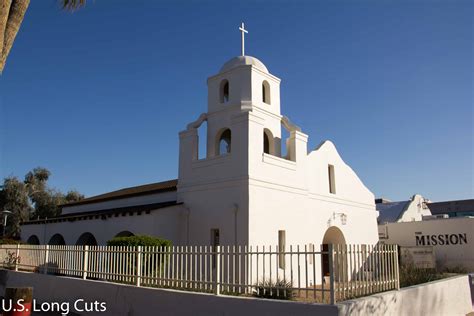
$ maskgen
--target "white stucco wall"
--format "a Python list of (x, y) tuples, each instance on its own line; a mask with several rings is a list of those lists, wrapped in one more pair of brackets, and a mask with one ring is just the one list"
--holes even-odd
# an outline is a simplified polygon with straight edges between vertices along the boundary
[[(328, 142), (317, 151), (310, 154), (302, 172), (298, 172), (300, 167), (298, 158), (294, 166), (295, 170), (290, 169), (285, 166), (266, 162), (265, 158), (253, 169), (257, 170), (250, 184), (250, 242), (263, 244), (266, 240), (269, 244), (276, 244), (279, 230), (287, 230), (287, 244), (292, 244), (312, 242), (321, 245), (324, 234), (329, 227), (336, 226), (343, 232), (347, 243), (377, 243), (376, 214), (371, 193), (362, 184), (355, 174), (340, 158), (332, 144)], [(334, 165), (336, 172), (336, 194), (329, 194), (329, 188), (327, 170), (328, 163)], [(342, 224), (340, 216), (343, 212), (347, 216), (346, 225)], [(359, 229), (366, 223), (365, 230)]]
[(189, 211), (189, 231), (187, 240), (187, 244), (192, 245), (211, 245), (211, 229), (220, 229), (220, 245), (232, 245), (236, 244), (243, 245), (248, 243), (248, 215), (247, 207), (248, 203), (246, 190), (244, 190), (246, 181), (241, 179), (222, 181), (214, 184), (210, 183), (201, 185), (192, 185), (180, 188), (180, 198), (185, 202), (185, 206)]
[(376, 316), (420, 315), (440, 316), (453, 315), (458, 315), (463, 316), (473, 312), (468, 276), (457, 276), (448, 279), (444, 279), (436, 281), (400, 289), (399, 291), (390, 291), (348, 301), (337, 304), (339, 309), (339, 316), (359, 316), (372, 315)]
[(418, 245), (433, 246), (436, 257), (438, 268), (463, 266), (471, 272), (474, 272), (474, 218), (449, 218), (423, 221), (396, 223), (389, 223), (378, 227), (387, 238), (380, 240), (386, 243), (395, 244), (402, 246), (417, 246), (417, 237), (418, 239)]
[(127, 213), (123, 217), (120, 213), (118, 217), (112, 216), (105, 219), (90, 219), (52, 223), (23, 225), (21, 234), (22, 240), (26, 241), (31, 235), (36, 235), (39, 239), (41, 244), (47, 244), (53, 235), (58, 233), (62, 235), (67, 245), (74, 245), (82, 234), (88, 232), (94, 235), (97, 241), (98, 245), (105, 245), (107, 241), (111, 239), (119, 233), (123, 231), (129, 231), (136, 235), (143, 234), (155, 236), (171, 240), (173, 244), (178, 245), (182, 243), (182, 238), (183, 226), (185, 222), (185, 210), (179, 205), (151, 211), (149, 215), (143, 212), (138, 216), (135, 212), (133, 216)]

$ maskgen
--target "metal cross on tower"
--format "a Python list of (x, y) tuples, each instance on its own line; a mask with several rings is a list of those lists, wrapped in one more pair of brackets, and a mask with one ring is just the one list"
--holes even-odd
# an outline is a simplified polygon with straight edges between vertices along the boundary
[(245, 26), (243, 22), (241, 23), (241, 27), (239, 27), (239, 29), (241, 32), (241, 36), (242, 44), (241, 49), (242, 47), (241, 55), (244, 56), (245, 56), (245, 33), (249, 33), (247, 32), (249, 31), (245, 30)]

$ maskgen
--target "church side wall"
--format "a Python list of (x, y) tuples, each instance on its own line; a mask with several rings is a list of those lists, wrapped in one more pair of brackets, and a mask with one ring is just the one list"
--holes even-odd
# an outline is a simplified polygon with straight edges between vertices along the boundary
[(97, 241), (98, 245), (105, 245), (106, 242), (122, 231), (129, 231), (136, 235), (141, 234), (150, 235), (167, 239), (172, 241), (174, 245), (181, 244), (181, 237), (179, 233), (182, 229), (183, 223), (183, 210), (182, 206), (175, 206), (152, 211), (149, 215), (144, 212), (140, 215), (132, 215), (107, 217), (106, 219), (79, 220), (44, 224), (22, 225), (21, 230), (21, 237), (24, 242), (32, 235), (36, 235), (39, 239), (41, 244), (47, 244), (53, 235), (57, 233), (62, 235), (67, 245), (74, 245), (82, 234), (86, 232), (93, 234)]
[[(329, 141), (325, 141), (320, 147), (307, 155), (307, 164), (305, 172), (309, 191), (313, 194), (323, 197), (326, 199), (331, 199), (335, 202), (342, 201), (354, 203), (371, 209), (375, 211), (374, 195), (362, 182), (354, 171), (343, 161), (333, 143)], [(331, 165), (334, 167), (335, 193), (333, 194), (329, 192), (329, 183), (328, 166)]]
[[(332, 226), (338, 227), (343, 233), (346, 243), (357, 244), (374, 244), (378, 242), (378, 233), (375, 212), (369, 208), (362, 208), (342, 201), (337, 202), (313, 198), (303, 193), (298, 193), (291, 191), (286, 188), (269, 185), (262, 182), (252, 181), (250, 191), (249, 242), (255, 245), (278, 245), (278, 230), (286, 230), (286, 245), (313, 243), (317, 245), (322, 244), (325, 232)], [(345, 225), (338, 214), (344, 212), (347, 216)]]
[[(340, 228), (344, 235), (347, 244), (363, 243), (374, 244), (378, 242), (378, 234), (376, 218), (377, 214), (375, 207), (373, 194), (366, 188), (351, 168), (344, 163), (331, 142), (326, 142), (310, 154), (306, 156), (303, 137), (297, 152), (296, 161), (290, 161), (269, 155), (263, 154), (258, 155), (258, 146), (251, 147), (256, 153), (251, 155), (249, 203), (249, 243), (268, 244), (276, 245), (278, 241), (278, 230), (286, 230), (286, 244), (305, 244), (309, 243), (322, 244), (324, 235), (329, 227), (336, 226)], [(333, 165), (335, 172), (335, 193), (330, 193), (329, 184), (328, 165)], [(345, 217), (345, 226), (342, 222)]]
[[(250, 173), (249, 206), (249, 245), (256, 245), (277, 247), (279, 242), (279, 231), (285, 231), (285, 243), (288, 251), (290, 245), (299, 246), (301, 251), (310, 246), (319, 251), (322, 243), (339, 243), (339, 240), (324, 240), (325, 234), (330, 228), (337, 227), (342, 233), (345, 244), (374, 244), (378, 243), (377, 216), (373, 195), (362, 183), (354, 172), (342, 161), (332, 143), (326, 141), (316, 152), (306, 155), (306, 140), (303, 134), (295, 134), (295, 162), (264, 154), (259, 155), (257, 149), (252, 157), (258, 157), (251, 160)], [(321, 257), (316, 257), (309, 265), (315, 264), (314, 270), (309, 266), (309, 285), (316, 283), (321, 285)], [(329, 184), (328, 165), (333, 165), (335, 172), (335, 193), (330, 193)], [(293, 267), (297, 266), (298, 262), (293, 262)], [(279, 269), (279, 273), (283, 274), (283, 269)], [(316, 276), (311, 273), (315, 270)]]
[[(293, 245), (293, 252), (299, 244), (301, 252), (311, 244), (319, 252), (325, 233), (332, 227), (337, 227), (342, 231), (346, 244), (377, 244), (378, 236), (375, 212), (369, 208), (357, 207), (347, 203), (341, 202), (326, 201), (312, 198), (305, 194), (292, 191), (287, 188), (268, 185), (262, 182), (252, 181), (250, 188), (249, 245), (267, 246), (271, 244), (274, 250), (279, 244), (278, 235), (279, 230), (285, 231), (286, 241), (286, 250), (289, 251), (289, 246)], [(321, 283), (321, 257), (315, 258), (316, 280), (310, 275), (309, 282)], [(344, 213), (348, 216), (344, 224), (339, 216), (333, 216), (340, 213)], [(309, 271), (313, 270), (310, 262)], [(297, 266), (295, 261), (293, 267)]]

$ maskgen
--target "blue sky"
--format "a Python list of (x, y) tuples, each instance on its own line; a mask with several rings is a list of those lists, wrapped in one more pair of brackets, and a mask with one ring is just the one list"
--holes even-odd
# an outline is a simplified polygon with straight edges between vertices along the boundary
[(21, 175), (37, 166), (44, 166), (52, 171), (51, 185), (61, 190), (76, 189), (88, 196), (126, 187), (176, 178), (178, 166), (178, 132), (205, 110), (207, 103), (206, 77), (217, 73), (223, 63), (240, 53), (239, 23), (243, 20), (250, 33), (246, 40), (246, 53), (262, 60), (271, 72), (282, 79), (281, 90), (282, 113), (288, 116), (309, 135), (309, 145), (312, 150), (324, 139), (332, 140), (345, 160), (376, 195), (396, 200), (409, 198), (413, 193), (420, 193), (435, 201), (473, 198), (474, 143), (473, 110), (473, 19), (474, 5), (472, 1), (123, 1), (102, 0), (90, 1), (85, 8), (73, 14), (60, 11), (55, 1), (32, 1), (0, 81), (0, 176)]

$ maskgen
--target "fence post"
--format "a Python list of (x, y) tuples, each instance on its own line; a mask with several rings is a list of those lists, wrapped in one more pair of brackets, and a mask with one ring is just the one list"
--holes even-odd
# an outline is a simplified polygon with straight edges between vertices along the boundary
[(395, 252), (394, 258), (396, 282), (396, 289), (399, 290), (400, 288), (399, 268), (399, 262), (398, 249), (398, 245), (396, 244), (393, 245), (394, 249), (394, 254)]
[(142, 268), (141, 270), (142, 254), (142, 246), (137, 246), (136, 249), (136, 286), (139, 287), (140, 287), (141, 281), (141, 276)]
[(333, 259), (334, 253), (333, 248), (333, 244), (329, 244), (328, 247), (329, 268), (330, 280), (330, 304), (335, 304), (336, 301), (335, 296), (335, 287), (334, 268), (334, 257)]
[(219, 245), (215, 247), (216, 264), (216, 268), (215, 287), (215, 293), (216, 295), (220, 295), (220, 282), (221, 282), (220, 278), (221, 276), (220, 269), (221, 255), (220, 257), (221, 249)]
[(45, 251), (44, 268), (43, 273), (46, 274), (48, 274), (48, 270), (49, 254), (49, 247), (51, 246), (47, 245), (45, 247)]
[(89, 254), (89, 246), (87, 245), (85, 245), (83, 249), (83, 278), (84, 280), (87, 279), (88, 262)]
[(20, 256), (20, 244), (17, 244), (16, 249), (15, 266), (15, 271), (18, 271), (19, 260), (21, 259)]

